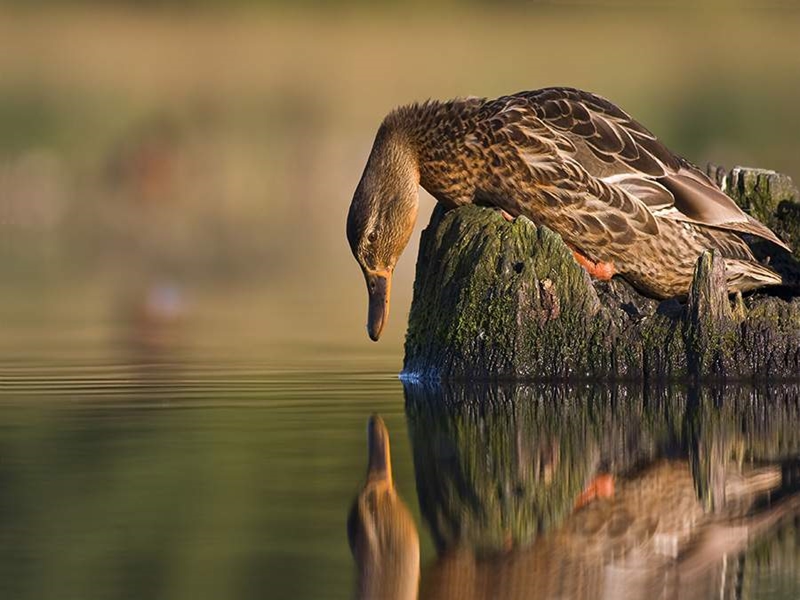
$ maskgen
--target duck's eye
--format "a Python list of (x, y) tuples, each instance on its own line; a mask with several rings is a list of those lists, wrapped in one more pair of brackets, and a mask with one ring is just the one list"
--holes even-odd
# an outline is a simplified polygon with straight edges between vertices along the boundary
[(374, 243), (377, 239), (377, 233), (376, 231), (372, 231), (368, 236), (368, 240), (370, 243)]

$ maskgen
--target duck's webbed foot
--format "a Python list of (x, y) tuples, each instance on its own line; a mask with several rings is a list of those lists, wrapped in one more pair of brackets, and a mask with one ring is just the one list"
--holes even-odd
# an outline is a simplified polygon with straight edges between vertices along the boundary
[(613, 262), (604, 262), (602, 261), (594, 262), (572, 246), (570, 247), (577, 262), (592, 276), (603, 281), (609, 281), (617, 272)]

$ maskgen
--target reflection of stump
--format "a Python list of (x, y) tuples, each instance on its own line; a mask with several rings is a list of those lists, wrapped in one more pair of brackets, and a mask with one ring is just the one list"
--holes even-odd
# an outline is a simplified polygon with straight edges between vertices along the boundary
[(592, 282), (558, 235), (523, 218), (509, 224), (496, 211), (469, 205), (448, 212), (438, 207), (422, 237), (406, 343), (404, 373), (411, 378), (620, 379), (624, 380), (698, 378), (800, 379), (800, 297), (796, 297), (800, 270), (800, 204), (788, 178), (767, 172), (738, 169), (729, 176), (736, 200), (780, 233), (796, 249), (794, 257), (785, 252), (772, 263), (792, 287), (779, 298), (763, 291), (731, 303), (725, 291), (724, 261), (709, 252), (700, 257), (687, 303), (646, 299), (619, 277), (608, 283)]
[(439, 551), (466, 545), (479, 555), (528, 546), (544, 533), (560, 526), (573, 510), (580, 494), (599, 472), (623, 474), (662, 456), (680, 452), (675, 433), (681, 431), (686, 408), (680, 396), (668, 400), (666, 389), (657, 390), (645, 403), (641, 390), (555, 386), (443, 384), (435, 385), (405, 383), (406, 407), (413, 452), (420, 508)]
[(681, 500), (696, 509), (712, 510), (720, 517), (736, 518), (750, 511), (756, 498), (770, 490), (780, 496), (797, 492), (800, 487), (792, 474), (800, 447), (800, 433), (797, 429), (800, 394), (800, 385), (778, 385), (764, 391), (737, 385), (684, 390), (653, 387), (646, 389), (594, 386), (556, 386), (405, 383), (406, 409), (413, 452), (419, 506), (440, 555), (460, 547), (482, 557), (526, 547), (563, 525), (573, 515), (580, 492), (601, 472), (612, 475), (617, 490), (646, 483), (645, 473), (668, 461), (682, 480)]
[[(586, 439), (590, 416), (580, 409), (562, 411), (557, 416), (532, 389), (493, 388), (444, 390), (422, 386), (406, 386), (408, 420), (413, 449), (418, 496), (422, 513), (429, 525), (438, 551), (464, 544), (480, 554), (527, 546), (546, 530), (558, 525), (569, 512), (600, 459), (595, 439)], [(563, 393), (552, 389), (552, 401), (564, 403)]]

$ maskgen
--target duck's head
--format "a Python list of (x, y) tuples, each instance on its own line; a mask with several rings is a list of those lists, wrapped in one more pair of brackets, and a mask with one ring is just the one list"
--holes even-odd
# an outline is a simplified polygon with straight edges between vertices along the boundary
[(361, 267), (366, 281), (369, 297), (369, 303), (367, 327), (370, 338), (374, 341), (378, 341), (388, 317), (392, 274), (399, 257), (409, 242), (417, 216), (419, 175), (418, 162), (411, 145), (403, 134), (384, 123), (378, 133), (369, 159), (350, 206), (347, 222), (347, 235), (352, 253)]

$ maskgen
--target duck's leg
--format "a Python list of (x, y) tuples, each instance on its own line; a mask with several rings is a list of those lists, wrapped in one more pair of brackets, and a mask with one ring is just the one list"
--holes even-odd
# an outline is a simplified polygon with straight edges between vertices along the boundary
[(609, 498), (614, 496), (614, 477), (610, 474), (602, 474), (595, 477), (578, 497), (575, 502), (574, 509), (577, 510), (598, 498)]
[(568, 244), (571, 249), (576, 260), (589, 274), (600, 280), (607, 281), (611, 279), (616, 273), (616, 269), (613, 262), (605, 262), (601, 261), (595, 262), (587, 257), (574, 247)]
[(502, 208), (498, 208), (499, 211), (502, 217), (508, 222), (514, 222), (516, 218)]

